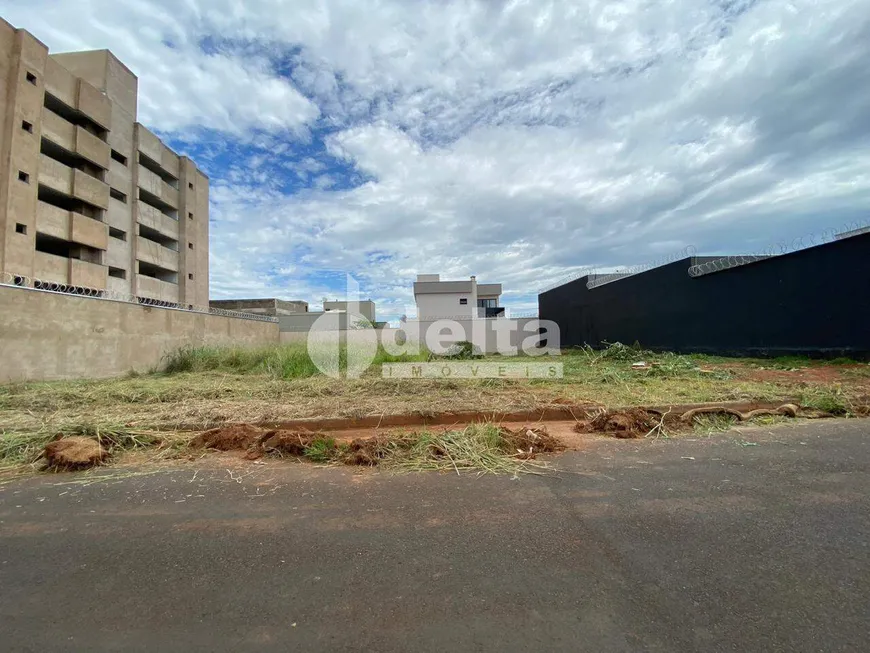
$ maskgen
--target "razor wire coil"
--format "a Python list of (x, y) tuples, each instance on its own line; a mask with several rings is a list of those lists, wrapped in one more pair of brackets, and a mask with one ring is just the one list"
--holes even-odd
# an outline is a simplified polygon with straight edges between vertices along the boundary
[(200, 313), (257, 321), (278, 323), (277, 317), (268, 316), (197, 305), (175, 303), (121, 292), (109, 289), (99, 289), (36, 279), (29, 276), (6, 272), (0, 272), (0, 285), (5, 286), (24, 288), (32, 290), (129, 303), (146, 306)]
[(839, 240), (843, 240), (859, 234), (870, 233), (870, 222), (861, 223), (857, 222), (851, 222), (836, 228), (830, 228), (797, 237), (789, 241), (782, 241), (770, 246), (755, 254), (731, 256), (724, 256), (688, 267), (688, 274), (692, 277), (698, 277), (757, 262), (763, 260), (799, 251)]

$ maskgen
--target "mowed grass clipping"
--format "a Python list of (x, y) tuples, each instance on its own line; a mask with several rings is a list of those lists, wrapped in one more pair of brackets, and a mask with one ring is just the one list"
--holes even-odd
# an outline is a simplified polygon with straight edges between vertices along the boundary
[(487, 474), (503, 474), (536, 473), (547, 467), (544, 463), (534, 460), (534, 454), (556, 450), (555, 441), (544, 434), (533, 449), (528, 449), (528, 436), (518, 445), (517, 432), (508, 431), (490, 423), (479, 423), (460, 429), (438, 432), (424, 430), (396, 435), (381, 435), (365, 441), (339, 442), (328, 436), (316, 436), (305, 448), (304, 457), (313, 462), (323, 464), (340, 464), (373, 465), (397, 471), (450, 471), (454, 472), (471, 471)]
[[(570, 404), (621, 407), (732, 401), (782, 402), (790, 400), (838, 415), (863, 414), (870, 395), (870, 366), (847, 360), (823, 362), (791, 357), (784, 359), (741, 359), (656, 353), (616, 344), (602, 350), (581, 349), (565, 350), (557, 360), (564, 365), (564, 379), (391, 379), (380, 376), (383, 362), (415, 362), (429, 359), (425, 352), (395, 356), (379, 350), (372, 367), (359, 378), (333, 378), (323, 375), (309, 358), (304, 343), (251, 349), (218, 347), (185, 348), (168, 355), (161, 367), (150, 373), (131, 373), (123, 378), (0, 384), (0, 467), (32, 463), (47, 441), (58, 434), (73, 435), (95, 433), (95, 425), (105, 432), (140, 434), (201, 430), (230, 423), (276, 423), (292, 419), (476, 411), (503, 413)], [(486, 361), (513, 362), (524, 358), (487, 356)], [(643, 360), (650, 366), (645, 370), (632, 369), (632, 363)], [(804, 372), (825, 372), (813, 377)]]

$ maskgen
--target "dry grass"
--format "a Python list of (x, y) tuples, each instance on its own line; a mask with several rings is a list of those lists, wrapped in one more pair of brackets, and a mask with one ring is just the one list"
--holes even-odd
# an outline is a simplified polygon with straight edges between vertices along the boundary
[[(653, 354), (620, 347), (602, 352), (575, 350), (561, 357), (566, 377), (558, 380), (533, 380), (483, 379), (479, 380), (381, 379), (378, 364), (359, 379), (335, 379), (308, 374), (296, 351), (262, 352), (262, 359), (209, 351), (208, 356), (195, 354), (177, 367), (191, 366), (198, 371), (136, 375), (118, 379), (0, 385), (0, 467), (30, 462), (43, 443), (58, 433), (79, 434), (98, 424), (121, 434), (202, 430), (227, 423), (270, 422), (302, 418), (338, 417), (473, 410), (504, 412), (530, 409), (555, 404), (594, 404), (612, 407), (740, 400), (778, 401), (795, 398), (815, 407), (850, 413), (870, 395), (870, 367), (854, 365), (824, 367), (838, 379), (831, 383), (809, 383), (788, 371), (797, 367), (819, 368), (820, 364), (801, 359), (763, 361)], [(784, 378), (759, 381), (753, 371), (759, 368), (784, 370)], [(641, 358), (656, 365), (645, 371), (632, 370), (630, 363)], [(306, 372), (297, 377), (285, 378), (288, 369)]]

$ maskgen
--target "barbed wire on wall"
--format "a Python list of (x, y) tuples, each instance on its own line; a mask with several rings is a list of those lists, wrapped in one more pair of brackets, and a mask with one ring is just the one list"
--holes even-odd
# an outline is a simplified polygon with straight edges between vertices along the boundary
[(664, 265), (695, 256), (697, 251), (694, 246), (690, 245), (680, 250), (646, 263), (625, 268), (621, 268), (608, 272), (599, 272), (599, 268), (591, 266), (583, 268), (547, 286), (538, 292), (543, 293), (558, 287), (585, 277), (589, 277), (586, 285), (588, 289), (592, 289)]
[(583, 268), (552, 283), (539, 290), (539, 294), (546, 292), (571, 282), (575, 281), (584, 277), (596, 274), (598, 268), (590, 266)]
[(754, 254), (731, 256), (725, 256), (689, 267), (688, 274), (692, 277), (698, 277), (779, 256), (844, 239), (864, 233), (870, 233), (870, 222), (863, 223), (854, 222), (831, 228), (797, 237), (790, 241), (782, 241)]
[(626, 268), (619, 269), (611, 273), (591, 276), (587, 284), (587, 288), (592, 289), (631, 276), (645, 272), (649, 270), (681, 260), (692, 257), (696, 255), (696, 250), (694, 246), (690, 245), (682, 249), (652, 261), (642, 264)]
[(255, 314), (216, 308), (206, 306), (186, 305), (137, 296), (108, 289), (99, 289), (88, 287), (71, 285), (34, 279), (26, 275), (22, 275), (6, 272), (0, 272), (0, 285), (5, 286), (24, 288), (32, 290), (123, 302), (155, 307), (216, 315), (241, 319), (268, 322), (279, 322), (276, 317)]

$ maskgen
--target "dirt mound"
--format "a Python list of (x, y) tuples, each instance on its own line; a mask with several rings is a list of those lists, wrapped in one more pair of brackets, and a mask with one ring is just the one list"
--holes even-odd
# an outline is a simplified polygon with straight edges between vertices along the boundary
[(641, 438), (647, 435), (661, 423), (661, 417), (656, 413), (640, 408), (636, 408), (615, 412), (603, 411), (591, 420), (578, 422), (574, 429), (579, 432), (587, 432), (592, 431), (608, 433), (618, 438), (628, 439)]
[(356, 438), (349, 443), (342, 458), (343, 462), (348, 465), (369, 466), (377, 466), (385, 456), (387, 447), (390, 439), (383, 436), (376, 436), (371, 438)]
[(266, 432), (262, 435), (258, 442), (258, 449), (265, 453), (275, 453), (288, 456), (301, 456), (305, 455), (306, 451), (320, 434), (302, 431), (274, 430)]
[(110, 456), (107, 449), (103, 448), (97, 440), (90, 438), (73, 436), (60, 439), (50, 442), (45, 446), (44, 455), (50, 469), (67, 470), (86, 469), (102, 463)]
[(262, 430), (248, 424), (236, 424), (209, 430), (199, 434), (192, 439), (189, 445), (192, 448), (205, 448), (223, 451), (246, 450), (256, 444), (263, 433)]
[(542, 426), (533, 427), (524, 426), (515, 430), (501, 428), (500, 432), (511, 454), (518, 453), (517, 458), (532, 459), (539, 453), (557, 452), (566, 448), (558, 439), (548, 433), (546, 427)]

